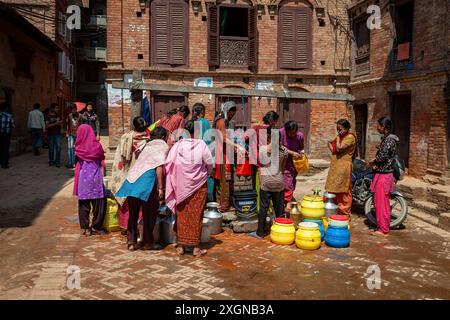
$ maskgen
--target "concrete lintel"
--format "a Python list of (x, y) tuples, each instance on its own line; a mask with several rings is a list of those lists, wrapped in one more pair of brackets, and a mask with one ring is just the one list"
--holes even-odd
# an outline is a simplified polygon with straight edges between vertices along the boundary
[(141, 90), (159, 91), (178, 92), (188, 93), (209, 94), (231, 95), (244, 96), (266, 97), (277, 98), (292, 98), (312, 100), (345, 101), (354, 101), (354, 96), (349, 94), (314, 93), (295, 91), (275, 91), (251, 89), (231, 88), (210, 88), (164, 84), (152, 84), (138, 83), (138, 84), (115, 81), (112, 84), (113, 87), (118, 89)]

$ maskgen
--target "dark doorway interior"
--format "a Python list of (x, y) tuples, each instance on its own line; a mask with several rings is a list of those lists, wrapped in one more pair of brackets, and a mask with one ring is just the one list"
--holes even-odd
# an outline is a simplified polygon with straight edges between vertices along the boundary
[(181, 107), (185, 102), (185, 96), (172, 96), (158, 95), (153, 96), (153, 101), (151, 109), (152, 109), (152, 117), (153, 121), (157, 121), (165, 114), (171, 110), (175, 108)]
[(241, 128), (245, 130), (249, 128), (251, 121), (251, 106), (247, 97), (242, 98), (238, 96), (217, 96), (216, 111), (220, 111), (222, 104), (228, 101), (235, 101), (237, 108), (237, 112), (233, 119), (235, 129)]
[(310, 101), (302, 99), (281, 99), (279, 108), (280, 118), (280, 126), (284, 125), (284, 123), (290, 120), (294, 120), (298, 123), (299, 129), (304, 135), (305, 141), (305, 150), (308, 154), (310, 151), (310, 111), (311, 113)]
[(365, 159), (366, 149), (366, 135), (367, 129), (368, 113), (368, 109), (367, 104), (363, 104), (354, 106), (355, 120), (354, 128), (357, 138), (357, 144), (359, 152), (360, 159)]
[(248, 8), (244, 8), (232, 7), (220, 6), (220, 36), (241, 37), (248, 37)]
[(405, 161), (406, 167), (409, 167), (409, 152), (410, 138), (411, 130), (410, 132), (411, 122), (411, 94), (402, 94), (398, 95), (392, 95), (391, 116), (393, 124), (393, 133), (397, 135), (400, 139), (400, 143), (398, 147), (398, 156)]

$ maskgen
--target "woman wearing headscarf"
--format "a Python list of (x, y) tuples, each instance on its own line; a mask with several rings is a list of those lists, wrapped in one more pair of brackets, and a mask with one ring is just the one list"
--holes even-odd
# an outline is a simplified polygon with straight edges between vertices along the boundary
[(287, 148), (288, 155), (288, 159), (285, 167), (284, 174), (284, 183), (285, 187), (284, 198), (285, 204), (287, 204), (287, 210), (291, 209), (290, 208), (290, 204), (293, 200), (293, 194), (295, 190), (296, 186), (296, 182), (297, 172), (294, 165), (293, 159), (299, 159), (303, 153), (304, 155), (304, 137), (303, 133), (299, 131), (297, 122), (291, 120), (285, 123), (284, 127), (280, 129), (280, 137), (282, 145)]
[[(143, 117), (135, 117), (133, 120), (133, 124), (134, 130), (126, 133), (121, 136), (120, 142), (116, 150), (112, 171), (112, 179), (110, 187), (113, 194), (116, 194), (126, 179), (128, 172), (135, 164), (138, 154), (146, 144), (150, 138), (150, 134), (146, 127), (147, 125)], [(117, 197), (117, 194), (115, 198), (120, 206), (118, 214), (119, 226), (126, 231), (128, 224), (129, 212), (128, 203), (125, 198)]]
[(214, 121), (214, 128), (221, 133), (221, 138), (216, 143), (216, 163), (215, 178), (216, 198), (219, 199), (220, 209), (223, 212), (230, 210), (230, 191), (232, 187), (232, 182), (231, 165), (226, 156), (226, 144), (236, 147), (236, 145), (227, 136), (226, 130), (232, 128), (232, 124), (230, 122), (236, 113), (237, 109), (236, 104), (232, 101), (228, 101), (222, 105), (222, 110), (216, 117)]
[[(79, 126), (75, 143), (75, 157), (77, 161), (75, 168), (74, 191), (73, 193), (78, 197), (79, 217), (80, 226), (84, 235), (105, 233), (101, 230), (103, 224), (105, 209), (103, 178), (103, 170), (105, 157), (103, 147), (97, 139), (94, 131), (90, 125), (83, 124)], [(93, 212), (93, 219), (91, 227), (89, 218), (92, 205)]]
[(351, 176), (354, 158), (357, 156), (356, 137), (354, 133), (350, 132), (351, 124), (345, 119), (340, 119), (337, 123), (337, 129), (338, 135), (327, 144), (332, 154), (331, 161), (325, 188), (327, 192), (336, 194), (338, 204), (340, 213), (346, 215), (350, 218), (351, 213), (352, 201), (351, 186), (352, 188)]
[(153, 230), (156, 222), (158, 209), (164, 198), (163, 167), (169, 148), (166, 142), (168, 134), (166, 129), (162, 128), (157, 128), (151, 132), (151, 141), (146, 144), (139, 155), (134, 166), (130, 170), (125, 181), (119, 190), (116, 195), (120, 197), (126, 197), (129, 205), (129, 215), (127, 231), (128, 246), (128, 250), (133, 251), (137, 249), (138, 221), (139, 210), (142, 210), (143, 222), (143, 250), (155, 250), (162, 247), (154, 243), (153, 234)]
[(207, 179), (213, 168), (213, 162), (211, 153), (206, 143), (202, 140), (194, 138), (194, 121), (187, 121), (185, 128), (190, 133), (190, 138), (184, 138), (179, 140), (171, 149), (169, 153), (165, 164), (166, 180), (166, 204), (171, 211), (176, 212), (177, 251), (180, 255), (184, 254), (186, 247), (194, 247), (193, 256), (200, 256), (206, 254), (207, 250), (199, 248), (202, 230), (203, 214), (205, 208), (207, 193)]

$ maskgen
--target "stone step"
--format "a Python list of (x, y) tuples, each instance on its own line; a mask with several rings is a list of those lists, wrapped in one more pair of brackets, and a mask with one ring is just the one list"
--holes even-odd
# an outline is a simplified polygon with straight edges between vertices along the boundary
[(425, 201), (421, 200), (423, 201), (411, 201), (410, 204), (413, 207), (417, 209), (433, 215), (438, 216), (440, 212), (437, 204), (431, 202)]
[(440, 212), (450, 212), (450, 186), (436, 185), (435, 185), (428, 188), (427, 199), (428, 202), (431, 202), (437, 204)]
[(426, 213), (419, 210), (415, 208), (411, 207), (409, 207), (408, 214), (418, 219), (430, 224), (434, 226), (439, 226), (439, 217), (432, 214)]
[(403, 180), (399, 181), (396, 185), (397, 190), (401, 192), (408, 200), (418, 201), (423, 200), (427, 200), (427, 189), (430, 185), (420, 180), (409, 177), (407, 177)]
[(439, 217), (438, 227), (443, 229), (449, 232), (450, 232), (450, 212), (444, 212), (446, 213), (441, 213)]

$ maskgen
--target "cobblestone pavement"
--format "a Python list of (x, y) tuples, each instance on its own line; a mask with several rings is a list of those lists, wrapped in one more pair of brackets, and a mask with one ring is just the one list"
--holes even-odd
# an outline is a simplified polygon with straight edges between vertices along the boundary
[[(27, 155), (13, 159), (11, 169), (0, 172), (0, 239), (0, 299), (253, 299), (450, 299), (450, 265), (449, 234), (411, 218), (406, 221), (404, 230), (393, 231), (389, 238), (380, 238), (371, 236), (363, 218), (355, 215), (351, 227), (351, 248), (335, 249), (324, 245), (317, 251), (303, 251), (293, 246), (280, 246), (272, 244), (268, 237), (259, 241), (245, 234), (233, 234), (229, 229), (214, 237), (208, 247), (208, 255), (194, 259), (189, 253), (179, 258), (171, 244), (160, 251), (144, 251), (130, 252), (126, 250), (125, 239), (119, 232), (101, 236), (85, 237), (80, 235), (76, 212), (76, 201), (71, 195), (71, 170), (48, 168), (43, 156), (37, 158)], [(382, 287), (378, 290), (368, 290), (367, 285), (367, 267), (377, 264), (381, 270)], [(69, 290), (66, 286), (68, 266), (77, 265), (81, 271), (81, 288)]]

